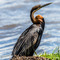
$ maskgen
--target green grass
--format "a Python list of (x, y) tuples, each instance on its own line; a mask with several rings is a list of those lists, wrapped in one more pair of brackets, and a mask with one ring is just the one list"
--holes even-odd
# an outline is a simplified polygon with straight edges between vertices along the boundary
[(47, 54), (46, 52), (43, 54), (41, 54), (37, 55), (35, 51), (35, 54), (36, 56), (48, 58), (52, 60), (60, 60), (60, 55), (59, 46), (57, 52), (58, 53), (54, 53), (56, 49), (52, 52), (53, 53)]

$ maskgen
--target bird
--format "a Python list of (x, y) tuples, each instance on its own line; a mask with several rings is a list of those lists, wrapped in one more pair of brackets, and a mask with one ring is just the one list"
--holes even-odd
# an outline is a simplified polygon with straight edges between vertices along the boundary
[(18, 55), (21, 56), (33, 56), (34, 53), (38, 46), (39, 46), (41, 39), (45, 26), (45, 21), (43, 16), (39, 15), (38, 14), (35, 18), (34, 15), (34, 13), (43, 7), (47, 6), (48, 5), (53, 4), (51, 3), (46, 3), (48, 4), (41, 5), (37, 5), (32, 8), (30, 12), (30, 17), (33, 24), (24, 31), (18, 39), (14, 47), (12, 52), (12, 56)]

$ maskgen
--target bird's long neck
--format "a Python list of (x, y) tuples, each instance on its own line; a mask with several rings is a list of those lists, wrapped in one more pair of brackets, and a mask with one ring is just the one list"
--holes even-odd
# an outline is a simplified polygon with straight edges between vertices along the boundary
[(37, 5), (32, 8), (30, 14), (31, 21), (35, 24), (37, 23), (36, 19), (34, 18), (34, 14), (37, 10), (41, 9), (41, 8), (51, 4), (53, 3), (48, 3), (46, 4), (45, 4), (41, 6), (42, 5)]
[(34, 18), (34, 14), (38, 9), (39, 11), (38, 6), (36, 6), (32, 8), (30, 14), (31, 21), (35, 24), (37, 23), (36, 19)]
[(34, 23), (36, 23), (36, 21), (34, 17), (34, 13), (33, 10), (31, 10), (30, 15), (31, 21)]

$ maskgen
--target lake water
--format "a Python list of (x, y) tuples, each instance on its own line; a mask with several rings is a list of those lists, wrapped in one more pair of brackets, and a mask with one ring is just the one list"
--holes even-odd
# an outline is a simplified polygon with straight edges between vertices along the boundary
[(13, 47), (19, 37), (24, 30), (29, 27), (32, 23), (30, 20), (30, 11), (33, 6), (40, 4), (42, 5), (50, 2), (57, 2), (55, 3), (50, 5), (43, 8), (35, 13), (35, 16), (39, 14), (40, 14), (44, 17), (46, 24), (45, 25), (45, 29), (42, 37), (41, 42), (39, 46), (36, 51), (38, 54), (43, 52), (46, 51), (48, 53), (52, 53), (52, 52), (56, 47), (60, 46), (60, 0), (56, 1), (58, 0), (0, 0), (0, 60), (9, 60), (11, 58), (11, 54), (13, 49)]

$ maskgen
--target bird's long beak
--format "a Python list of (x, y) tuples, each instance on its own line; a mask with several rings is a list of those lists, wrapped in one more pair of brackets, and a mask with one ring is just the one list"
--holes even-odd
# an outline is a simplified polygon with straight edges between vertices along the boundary
[(35, 12), (40, 9), (53, 3), (46, 3), (48, 4), (40, 5), (37, 7), (39, 8), (34, 11)]
[(53, 3), (48, 3), (43, 5), (42, 4), (41, 8), (49, 5)]

